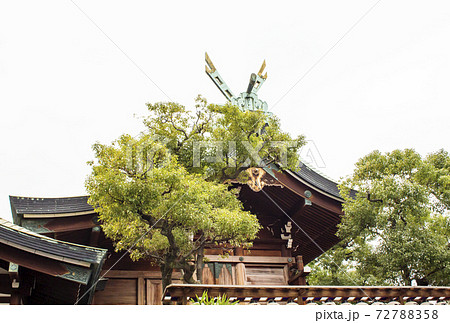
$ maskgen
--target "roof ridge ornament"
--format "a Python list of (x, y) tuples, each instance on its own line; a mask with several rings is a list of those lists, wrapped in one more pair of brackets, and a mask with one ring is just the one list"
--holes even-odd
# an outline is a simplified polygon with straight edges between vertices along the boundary
[(205, 71), (229, 102), (230, 101), (233, 105), (239, 106), (243, 111), (251, 111), (262, 110), (269, 115), (267, 102), (260, 100), (257, 95), (257, 92), (261, 87), (267, 78), (267, 72), (263, 75), (266, 64), (265, 60), (264, 60), (258, 74), (253, 73), (251, 74), (249, 84), (246, 92), (242, 92), (239, 96), (235, 96), (218, 72), (216, 68), (213, 64), (207, 53), (205, 51), (205, 60), (206, 62)]

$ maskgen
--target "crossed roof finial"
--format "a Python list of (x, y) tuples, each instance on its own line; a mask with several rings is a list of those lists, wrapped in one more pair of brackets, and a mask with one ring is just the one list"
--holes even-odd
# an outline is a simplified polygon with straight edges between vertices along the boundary
[(206, 62), (205, 71), (222, 93), (233, 105), (237, 105), (243, 110), (251, 110), (249, 111), (261, 110), (268, 113), (268, 107), (266, 102), (259, 99), (256, 93), (261, 87), (267, 78), (267, 73), (263, 74), (266, 64), (264, 59), (262, 66), (257, 74), (253, 73), (251, 75), (248, 87), (246, 92), (242, 92), (239, 96), (235, 96), (220, 75), (206, 52), (205, 53), (205, 60)]

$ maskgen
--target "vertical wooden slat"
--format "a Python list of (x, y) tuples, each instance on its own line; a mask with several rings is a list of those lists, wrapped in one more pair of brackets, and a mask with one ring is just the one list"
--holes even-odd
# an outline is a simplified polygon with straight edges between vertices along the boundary
[(245, 266), (243, 263), (240, 263), (236, 264), (236, 285), (245, 285), (246, 283), (246, 273)]
[(289, 279), (289, 266), (287, 265), (285, 265), (283, 269), (283, 273), (284, 279), (285, 280), (284, 284), (288, 285)]
[(137, 284), (137, 304), (140, 305), (144, 305), (146, 304), (145, 299), (145, 281), (143, 277), (138, 277)]
[(209, 266), (205, 266), (203, 269), (203, 284), (215, 284), (214, 273), (210, 270)]
[[(226, 264), (225, 263), (221, 269), (218, 280), (217, 279), (217, 284), (222, 285), (233, 285), (233, 279), (232, 275), (229, 271)], [(228, 265), (231, 266), (231, 264)]]
[[(244, 285), (246, 284), (246, 280), (245, 265), (242, 263), (237, 263), (236, 266), (236, 285)], [(242, 247), (238, 247), (236, 248), (235, 249), (235, 254), (236, 256), (240, 256), (242, 257), (244, 255), (244, 251)]]
[(235, 285), (237, 284), (236, 279), (236, 265), (234, 264), (232, 264), (232, 284)]
[(162, 284), (160, 280), (155, 280), (147, 279), (146, 282), (146, 288), (147, 292), (146, 293), (147, 305), (162, 305)]

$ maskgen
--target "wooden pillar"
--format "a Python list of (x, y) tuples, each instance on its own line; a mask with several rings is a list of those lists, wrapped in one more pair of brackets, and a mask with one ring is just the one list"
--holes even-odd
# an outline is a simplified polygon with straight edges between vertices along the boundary
[(305, 291), (304, 290), (300, 290), (298, 293), (297, 304), (300, 305), (305, 305), (306, 303), (303, 299), (303, 297), (302, 297)]
[(137, 284), (137, 304), (140, 305), (144, 305), (146, 304), (145, 297), (145, 281), (143, 277), (138, 277)]
[(8, 271), (10, 278), (12, 290), (11, 291), (10, 301), (10, 305), (21, 305), (22, 303), (22, 296), (19, 291), (20, 282), (19, 275), (19, 267), (18, 265), (14, 263), (10, 263)]
[[(246, 273), (245, 264), (241, 262), (240, 262), (236, 264), (236, 285), (245, 285), (246, 283)], [(235, 249), (235, 255), (240, 257), (240, 259), (242, 259), (244, 254), (243, 252), (243, 248), (241, 247), (239, 247)]]
[[(303, 274), (304, 272), (304, 265), (303, 261), (302, 256), (297, 256), (296, 259), (297, 269), (300, 274)], [(304, 276), (302, 275), (299, 276), (301, 277), (298, 277), (297, 285), (306, 285), (306, 280)]]
[(92, 228), (90, 236), (90, 240), (89, 245), (95, 247), (99, 246), (98, 245), (99, 236), (101, 231), (101, 228), (98, 226), (96, 226)]

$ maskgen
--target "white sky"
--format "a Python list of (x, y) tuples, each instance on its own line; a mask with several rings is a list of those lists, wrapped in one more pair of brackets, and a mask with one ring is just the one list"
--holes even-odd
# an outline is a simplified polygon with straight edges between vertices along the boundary
[[(376, 0), (330, 1), (153, 1), (96, 1), (76, 0), (76, 4), (159, 86), (171, 99), (191, 107), (197, 94), (203, 94), (210, 102), (224, 103), (225, 99), (204, 72), (204, 54), (206, 50), (233, 93), (238, 94), (246, 90), (250, 74), (258, 71), (264, 58), (267, 63), (268, 78), (258, 94), (280, 118), (285, 129), (294, 135), (302, 133), (312, 142), (310, 146), (313, 157), (324, 160), (316, 165), (324, 173), (336, 179), (350, 174), (357, 159), (375, 149), (383, 151), (411, 147), (424, 154), (443, 148), (449, 151), (450, 55), (450, 3), (446, 1), (383, 0), (365, 16), (319, 64), (274, 107), (275, 103), (366, 13)], [(134, 115), (146, 115), (145, 103), (169, 100), (71, 1), (43, 1), (3, 1), (0, 5), (0, 217), (10, 219), (9, 195), (48, 197), (85, 195), (84, 181), (90, 170), (85, 162), (93, 158), (91, 146), (96, 140), (107, 144), (123, 133), (136, 134), (144, 128)]]

